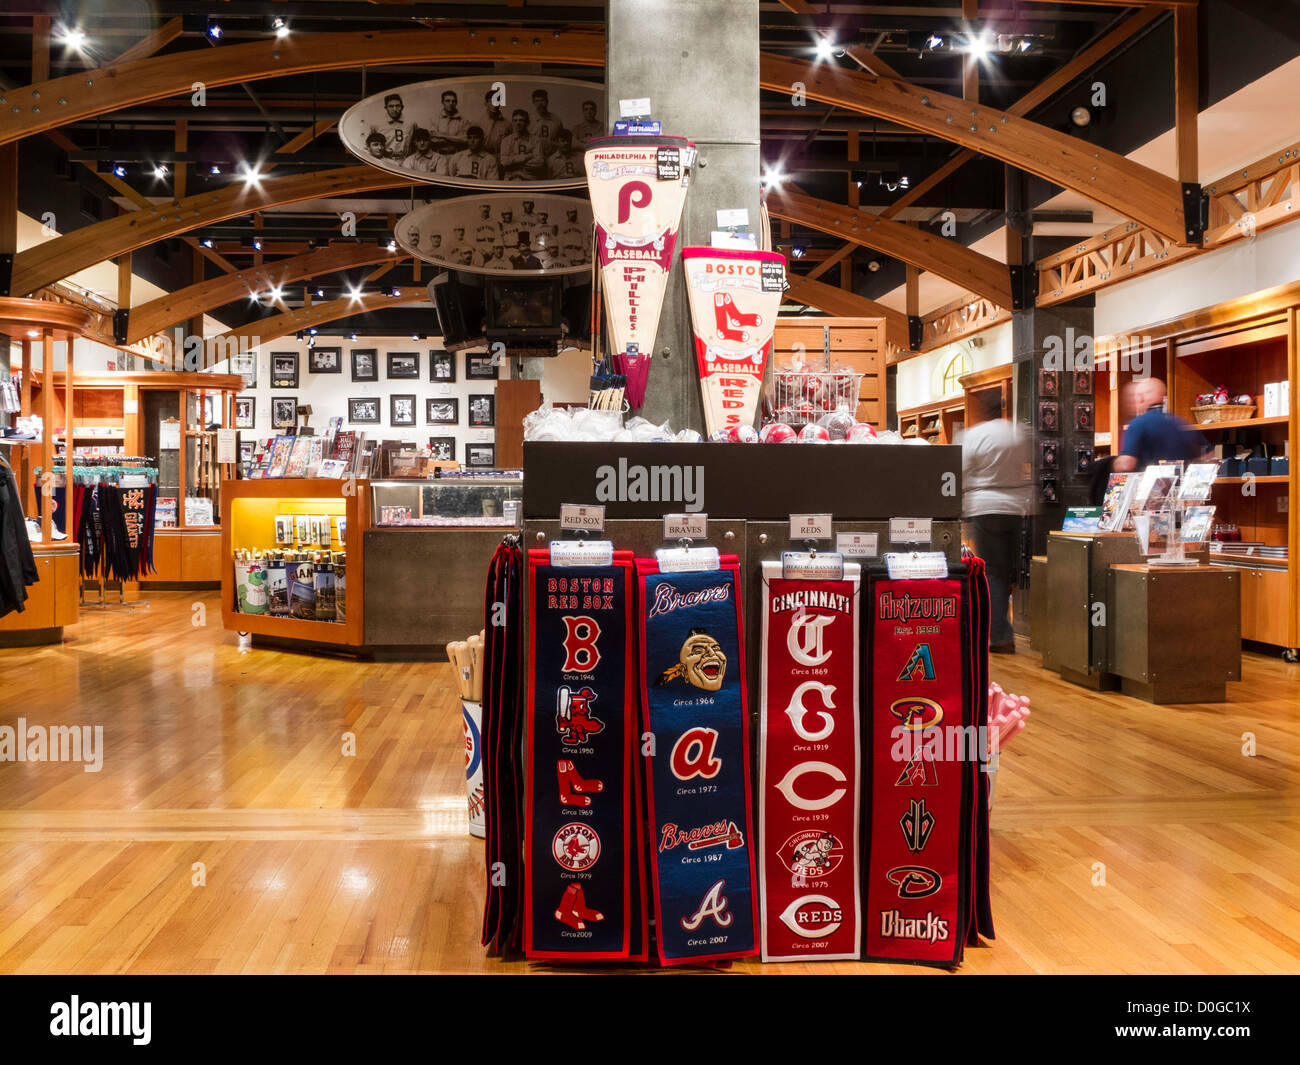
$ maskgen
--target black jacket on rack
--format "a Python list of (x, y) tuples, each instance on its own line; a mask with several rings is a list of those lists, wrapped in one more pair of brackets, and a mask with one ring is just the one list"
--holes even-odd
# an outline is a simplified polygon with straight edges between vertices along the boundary
[(0, 618), (14, 611), (22, 612), (27, 595), (26, 587), (38, 581), (38, 573), (28, 536), (15, 477), (7, 464), (0, 462)]

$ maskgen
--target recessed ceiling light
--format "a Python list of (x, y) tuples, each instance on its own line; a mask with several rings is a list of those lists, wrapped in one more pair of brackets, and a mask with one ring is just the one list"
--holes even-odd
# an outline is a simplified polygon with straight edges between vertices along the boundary
[(85, 48), (88, 40), (85, 32), (78, 27), (71, 27), (63, 30), (57, 37), (60, 42), (73, 51), (80, 52)]
[(816, 53), (819, 60), (829, 60), (834, 55), (835, 49), (835, 43), (824, 37), (819, 39), (816, 48)]

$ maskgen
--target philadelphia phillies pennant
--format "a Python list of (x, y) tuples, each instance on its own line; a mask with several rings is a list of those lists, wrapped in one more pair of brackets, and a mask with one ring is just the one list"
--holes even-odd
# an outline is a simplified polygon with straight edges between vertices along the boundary
[(975, 775), (982, 761), (981, 736), (971, 702), (973, 665), (964, 581), (958, 579), (898, 580), (875, 578), (869, 583), (869, 643), (871, 662), (868, 682), (866, 739), (870, 765), (870, 851), (866, 875), (865, 956), (870, 959), (949, 964), (960, 964), (971, 917), (972, 832), (975, 821)]
[(761, 944), (763, 961), (857, 959), (861, 948), (859, 845), (859, 784), (858, 673), (860, 566), (847, 562), (843, 580), (783, 579), (781, 562), (763, 562), (760, 727), (759, 869), (762, 898)]
[(631, 763), (635, 718), (631, 624), (631, 552), (616, 552), (614, 566), (553, 567), (547, 549), (529, 551), (530, 620), (525, 861), (524, 949), (528, 957), (565, 960), (627, 959), (630, 951), (630, 868), (634, 843), (628, 836), (632, 801)]
[(774, 325), (785, 288), (785, 258), (779, 254), (765, 251), (687, 247), (682, 250), (692, 321), (707, 433), (754, 424), (765, 366), (771, 352)]
[(584, 156), (594, 219), (602, 285), (617, 367), (627, 378), (627, 397), (633, 408), (643, 405), (650, 358), (696, 148), (687, 138), (667, 136), (627, 136), (590, 139)]
[(647, 779), (654, 917), (659, 960), (666, 965), (754, 956), (757, 909), (751, 839), (748, 730), (739, 567), (736, 556), (723, 556), (719, 571), (660, 573), (655, 560), (637, 559), (640, 617), (643, 730), (652, 736), (643, 746)]

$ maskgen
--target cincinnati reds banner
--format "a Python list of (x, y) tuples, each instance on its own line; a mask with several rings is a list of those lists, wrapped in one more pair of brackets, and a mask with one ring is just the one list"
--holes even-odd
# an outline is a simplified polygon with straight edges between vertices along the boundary
[(761, 391), (763, 372), (771, 351), (774, 326), (784, 290), (785, 257), (774, 252), (688, 247), (682, 250), (708, 436), (719, 430), (754, 423)]
[(859, 845), (858, 617), (861, 567), (848, 562), (842, 580), (783, 579), (781, 562), (763, 562), (763, 577), (760, 753), (759, 866), (762, 901), (761, 945), (763, 961), (857, 959), (861, 949)]
[(552, 567), (546, 549), (529, 552), (530, 621), (525, 862), (524, 950), (530, 958), (598, 960), (628, 958), (630, 942), (630, 858), (631, 763), (634, 722), (634, 691), (630, 617), (632, 553), (617, 552), (612, 567)]
[(650, 359), (696, 147), (686, 138), (667, 136), (626, 136), (589, 140), (585, 160), (606, 309), (618, 370), (627, 376), (627, 397), (633, 408), (643, 405)]
[(668, 965), (754, 956), (757, 907), (751, 834), (748, 735), (738, 558), (723, 555), (721, 570), (661, 574), (654, 560), (637, 559), (640, 611), (643, 730), (653, 734), (653, 749), (645, 756), (654, 913), (659, 960)]
[(871, 771), (871, 836), (865, 891), (867, 905), (864, 955), (870, 959), (959, 964), (971, 919), (970, 896), (975, 783), (984, 739), (974, 727), (969, 621), (962, 580), (948, 579), (870, 581), (868, 741)]

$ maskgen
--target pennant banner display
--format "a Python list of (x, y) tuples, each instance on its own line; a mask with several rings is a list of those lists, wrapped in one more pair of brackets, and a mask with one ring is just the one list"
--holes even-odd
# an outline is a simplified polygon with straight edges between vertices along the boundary
[(627, 375), (627, 397), (632, 406), (640, 408), (644, 399), (649, 363), (696, 148), (687, 138), (667, 136), (623, 136), (589, 140), (585, 160), (606, 309), (618, 371)]
[(860, 566), (847, 563), (843, 580), (783, 579), (781, 562), (763, 562), (759, 865), (762, 893), (761, 945), (763, 961), (857, 959), (861, 948), (859, 845), (860, 781), (858, 711), (858, 673)]
[(755, 423), (765, 364), (771, 354), (773, 331), (785, 287), (785, 257), (774, 252), (691, 247), (683, 248), (682, 256), (687, 282), (707, 433)]
[(530, 621), (525, 856), (524, 948), (528, 957), (571, 960), (626, 959), (630, 951), (632, 841), (629, 832), (632, 804), (631, 764), (635, 721), (630, 613), (632, 553), (616, 552), (614, 566), (552, 567), (547, 549), (529, 552)]
[(755, 933), (757, 910), (751, 837), (748, 730), (738, 558), (723, 555), (721, 570), (661, 574), (654, 560), (638, 559), (643, 728), (654, 740), (645, 757), (654, 913), (659, 959), (665, 966), (756, 955)]
[(473, 836), (481, 838), (485, 837), (485, 816), (481, 728), (482, 710), (481, 703), (462, 699), (463, 725), (466, 759), (466, 781), (468, 804), (469, 832)]
[(960, 964), (971, 919), (972, 837), (976, 828), (975, 779), (982, 762), (974, 686), (976, 670), (971, 654), (972, 635), (964, 579), (892, 580), (881, 578), (870, 582), (868, 707), (867, 741), (870, 754), (870, 850), (865, 888), (867, 902), (865, 955), (868, 959)]

